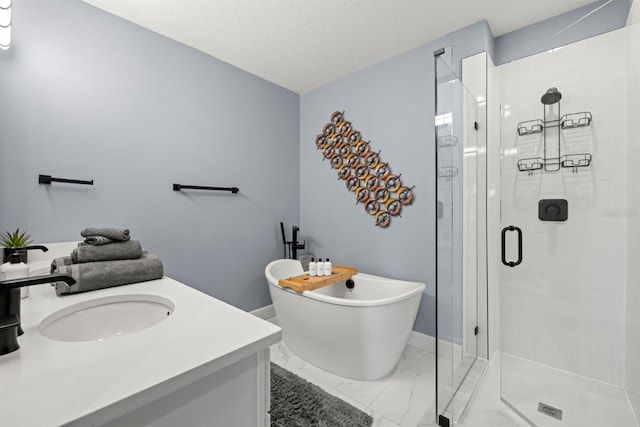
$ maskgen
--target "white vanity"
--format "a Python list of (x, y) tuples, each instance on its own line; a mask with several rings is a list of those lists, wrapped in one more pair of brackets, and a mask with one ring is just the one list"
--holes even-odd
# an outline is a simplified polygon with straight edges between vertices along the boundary
[[(21, 322), (25, 333), (19, 337), (20, 350), (0, 357), (0, 424), (13, 427), (76, 426), (260, 426), (269, 427), (270, 366), (269, 346), (281, 340), (281, 331), (279, 327), (211, 297), (167, 277), (159, 280), (58, 297), (50, 285), (31, 286), (30, 297), (22, 300)], [(100, 298), (109, 300), (145, 299), (147, 295), (160, 301), (171, 301), (172, 309), (165, 319), (146, 329), (101, 340), (65, 341), (45, 337), (39, 329), (43, 321), (52, 314), (79, 304), (91, 305), (91, 301)]]

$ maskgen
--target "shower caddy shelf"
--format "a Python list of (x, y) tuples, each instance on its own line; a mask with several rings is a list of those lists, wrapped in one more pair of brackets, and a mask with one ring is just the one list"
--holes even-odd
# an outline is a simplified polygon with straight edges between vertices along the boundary
[(438, 174), (439, 178), (452, 178), (458, 175), (459, 171), (459, 168), (454, 166), (444, 166), (439, 168)]
[[(560, 100), (562, 96), (560, 92), (555, 88), (551, 88), (542, 96), (541, 101), (544, 105), (544, 112), (545, 120), (538, 119), (520, 122), (517, 124), (517, 132), (519, 136), (524, 136), (544, 133), (543, 137), (544, 157), (535, 157), (519, 159), (517, 162), (518, 171), (527, 172), (531, 175), (535, 170), (556, 171), (562, 168), (572, 168), (573, 172), (577, 172), (579, 168), (590, 166), (592, 159), (591, 153), (582, 153), (561, 155), (560, 134), (561, 130), (578, 128), (590, 126), (592, 121), (592, 114), (589, 112), (572, 113), (560, 116)], [(558, 128), (557, 133), (557, 156), (547, 157), (547, 140), (545, 130), (551, 128)], [(547, 105), (551, 105), (557, 103), (558, 105), (558, 119), (546, 120), (546, 111)]]
[(443, 147), (456, 146), (458, 142), (458, 137), (454, 135), (446, 135), (442, 136), (438, 136), (437, 139), (437, 143), (439, 147)]
[(574, 168), (575, 172), (577, 167), (589, 167), (593, 156), (589, 153), (582, 153), (578, 154), (561, 155), (557, 160), (555, 158), (551, 159), (544, 159), (539, 157), (531, 158), (526, 158), (518, 160), (517, 165), (519, 171), (532, 171), (541, 169), (545, 166), (554, 165), (558, 164), (561, 168)]
[(573, 113), (564, 115), (558, 120), (545, 121), (538, 119), (518, 123), (517, 127), (518, 135), (523, 136), (535, 134), (543, 132), (545, 127), (551, 127), (560, 126), (561, 129), (570, 129), (590, 126), (592, 120), (592, 116), (590, 112), (581, 112), (579, 113)]
[[(457, 136), (453, 135), (443, 135), (437, 137), (437, 144), (439, 150), (446, 147), (453, 147), (457, 145), (459, 140)], [(443, 166), (439, 168), (438, 173), (438, 177), (448, 179), (452, 178), (458, 175), (459, 168), (454, 166)]]

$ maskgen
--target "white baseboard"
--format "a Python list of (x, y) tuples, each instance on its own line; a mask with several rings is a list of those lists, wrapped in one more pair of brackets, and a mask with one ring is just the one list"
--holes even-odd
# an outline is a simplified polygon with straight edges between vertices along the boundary
[(415, 331), (412, 331), (409, 338), (408, 344), (419, 349), (433, 353), (435, 353), (435, 338), (429, 335)]
[(255, 316), (265, 320), (275, 317), (275, 312), (272, 304), (257, 309), (250, 312), (250, 314), (252, 314)]
[[(436, 351), (435, 338), (429, 335), (415, 331), (412, 331), (409, 338), (408, 344), (419, 349), (435, 354)], [(453, 360), (462, 360), (462, 346), (458, 344), (454, 344), (446, 340), (440, 339), (439, 342), (439, 348), (441, 357), (449, 358), (453, 358)]]

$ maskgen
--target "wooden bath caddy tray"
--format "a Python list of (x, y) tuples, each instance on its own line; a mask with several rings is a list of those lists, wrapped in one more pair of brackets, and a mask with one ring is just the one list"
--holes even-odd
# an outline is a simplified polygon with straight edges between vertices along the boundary
[(357, 269), (355, 267), (341, 266), (332, 266), (332, 274), (329, 276), (319, 276), (312, 277), (306, 274), (291, 277), (279, 280), (279, 285), (283, 287), (288, 287), (298, 292), (317, 289), (325, 286), (345, 280), (357, 273)]

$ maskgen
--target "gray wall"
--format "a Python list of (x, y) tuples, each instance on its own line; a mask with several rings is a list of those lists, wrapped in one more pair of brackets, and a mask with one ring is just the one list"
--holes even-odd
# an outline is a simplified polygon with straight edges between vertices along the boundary
[[(0, 54), (0, 230), (27, 228), (38, 242), (80, 240), (79, 230), (87, 226), (119, 226), (131, 228), (132, 237), (141, 240), (145, 248), (162, 256), (166, 274), (243, 309), (250, 310), (270, 304), (263, 266), (282, 253), (278, 222), (293, 224), (299, 221), (299, 96), (209, 56), (141, 28), (77, 0), (22, 0), (14, 2), (13, 46)], [(174, 192), (170, 186), (174, 183), (240, 187), (240, 193)], [(37, 174), (47, 174), (57, 177), (95, 180), (95, 186), (38, 185)]]
[(494, 63), (498, 65), (591, 37), (620, 28), (625, 26), (633, 0), (600, 0), (591, 4), (523, 28), (495, 38), (495, 53), (493, 57)]
[[(334, 263), (358, 266), (362, 271), (428, 283), (415, 329), (434, 335), (434, 237), (433, 50), (452, 46), (454, 71), (460, 75), (460, 59), (486, 49), (498, 64), (551, 46), (541, 42), (586, 14), (580, 10), (494, 39), (484, 21), (299, 96), (204, 54), (112, 16), (77, 0), (23, 0), (14, 3), (14, 44), (9, 51), (0, 51), (0, 229), (27, 228), (38, 242), (76, 240), (80, 229), (90, 225), (126, 226), (148, 249), (161, 255), (168, 275), (246, 310), (270, 304), (263, 273), (265, 263), (282, 255), (278, 223), (282, 219), (288, 226), (301, 223), (301, 237), (316, 256), (331, 257)], [(346, 116), (408, 185), (415, 185), (415, 201), (386, 229), (378, 229), (315, 148), (314, 139), (334, 110), (346, 110)], [(562, 33), (564, 44), (619, 27), (618, 19), (628, 11), (629, 0), (616, 0)], [(239, 186), (241, 194), (170, 191), (172, 182), (220, 186)], [(96, 179), (93, 188), (57, 184), (47, 187), (36, 183), (38, 173), (78, 179)]]
[[(452, 47), (452, 70), (461, 76), (461, 59), (485, 50), (499, 64), (619, 28), (625, 25), (631, 0), (615, 0), (605, 6), (606, 0), (602, 0), (593, 4), (494, 39), (485, 21), (469, 26), (416, 49), (345, 77), (301, 96), (300, 123), (301, 206), (300, 219), (310, 251), (321, 257), (329, 256), (334, 263), (356, 265), (361, 271), (391, 277), (425, 282), (427, 286), (414, 329), (431, 335), (435, 335), (435, 268), (434, 203), (436, 196), (434, 186), (433, 51), (441, 47)], [(315, 138), (335, 110), (346, 110), (345, 117), (376, 150), (382, 150), (381, 159), (390, 164), (393, 173), (402, 174), (403, 183), (414, 186), (415, 204), (403, 209), (401, 218), (394, 218), (388, 229), (373, 227), (373, 220), (356, 201), (315, 147)], [(452, 303), (452, 316), (449, 323), (441, 324), (443, 333), (458, 337), (462, 305), (459, 300)], [(454, 213), (453, 249), (448, 252), (453, 260), (461, 260), (461, 216)], [(451, 261), (453, 285), (446, 298), (456, 298), (462, 278), (462, 265)], [(454, 202), (460, 199), (460, 194), (453, 194)], [(461, 100), (451, 102), (454, 109)]]
[[(490, 33), (486, 22), (482, 21), (411, 51), (301, 95), (300, 123), (300, 179), (301, 225), (311, 252), (322, 258), (330, 257), (334, 264), (355, 265), (363, 272), (401, 279), (425, 282), (427, 286), (415, 327), (417, 331), (434, 335), (435, 258), (434, 211), (435, 202), (434, 149), (434, 71), (433, 53), (437, 48), (452, 46), (453, 63), (459, 68), (462, 58), (488, 49)], [(345, 110), (345, 116), (376, 151), (381, 149), (381, 159), (389, 164), (393, 173), (402, 175), (403, 184), (414, 187), (414, 205), (404, 207), (400, 217), (393, 218), (389, 227), (385, 229), (375, 227), (373, 217), (367, 214), (361, 204), (357, 206), (353, 193), (349, 191), (315, 146), (315, 138), (335, 110)]]

